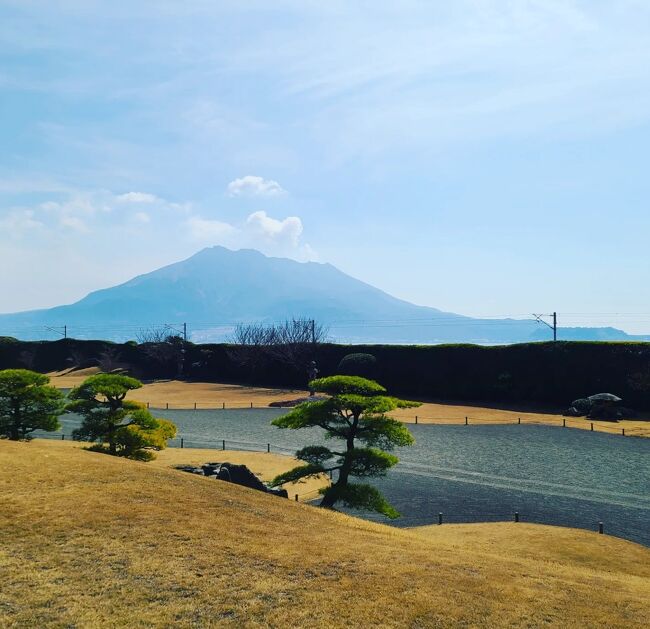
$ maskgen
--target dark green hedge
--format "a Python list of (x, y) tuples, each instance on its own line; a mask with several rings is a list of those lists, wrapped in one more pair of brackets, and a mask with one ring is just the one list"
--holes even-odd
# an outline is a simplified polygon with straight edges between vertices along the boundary
[[(323, 345), (318, 347), (316, 358), (322, 376), (334, 374), (343, 356), (353, 353), (370, 353), (377, 358), (377, 379), (395, 394), (424, 398), (469, 401), (512, 402), (566, 406), (571, 400), (598, 392), (612, 392), (622, 397), (626, 406), (650, 411), (650, 343), (548, 342), (492, 347), (469, 345), (408, 346), (384, 345)], [(0, 336), (0, 368), (28, 367), (42, 371), (51, 371), (68, 367), (75, 363), (90, 366), (106, 355), (128, 367), (137, 376), (144, 379), (176, 376), (179, 357), (155, 351), (150, 346), (92, 341), (63, 340), (52, 342), (22, 342)], [(184, 358), (186, 377), (198, 380), (233, 382), (286, 386), (304, 386), (307, 378), (306, 368), (292, 368), (269, 359), (257, 361), (254, 369), (234, 361), (228, 345), (189, 345)]]

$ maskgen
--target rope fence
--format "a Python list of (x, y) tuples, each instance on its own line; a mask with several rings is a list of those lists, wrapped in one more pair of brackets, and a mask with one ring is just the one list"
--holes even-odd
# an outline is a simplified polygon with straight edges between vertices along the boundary
[[(625, 436), (634, 436), (637, 431), (641, 435), (644, 429), (636, 427), (630, 428), (604, 424), (585, 419), (561, 417), (556, 419), (538, 419), (526, 417), (511, 418), (507, 417), (499, 418), (484, 418), (467, 416), (463, 418), (435, 418), (418, 415), (411, 418), (398, 418), (407, 423), (430, 425), (541, 425), (586, 430), (592, 432), (604, 432), (610, 434)], [(650, 422), (648, 422), (648, 432), (650, 437)]]
[(228, 401), (204, 402), (195, 402), (190, 404), (184, 403), (164, 402), (166, 403), (145, 401), (147, 408), (153, 410), (215, 410), (258, 409), (268, 409), (270, 408), (287, 409), (292, 407), (286, 406), (277, 406), (271, 407), (267, 404), (251, 402), (232, 402)]
[[(442, 525), (446, 523), (490, 522), (503, 522), (510, 521), (516, 523), (522, 522), (533, 523), (546, 523), (543, 518), (536, 518), (534, 514), (527, 514), (516, 511), (514, 512), (488, 513), (481, 513), (479, 517), (457, 514), (450, 514), (439, 512), (437, 524)], [(595, 529), (600, 534), (604, 534), (604, 522), (599, 520), (595, 524)]]
[[(430, 417), (422, 415), (416, 415), (409, 417), (397, 417), (401, 421), (407, 423), (437, 425), (510, 425), (514, 424), (543, 425), (586, 430), (593, 432), (603, 432), (609, 434), (624, 436), (643, 436), (645, 432), (641, 427), (623, 427), (605, 424), (600, 421), (591, 421), (587, 419), (560, 417), (556, 419), (547, 418), (541, 419), (526, 417), (520, 417), (484, 418), (467, 416), (463, 418), (452, 418)], [(146, 402), (147, 408), (158, 411), (171, 410), (215, 410), (270, 409), (268, 408), (288, 409), (293, 407), (271, 406), (267, 404), (256, 404), (252, 402), (223, 402), (219, 403), (205, 402), (195, 402), (189, 406), (182, 403), (167, 403), (156, 405), (158, 403)], [(647, 433), (650, 437), (650, 420), (649, 420)]]

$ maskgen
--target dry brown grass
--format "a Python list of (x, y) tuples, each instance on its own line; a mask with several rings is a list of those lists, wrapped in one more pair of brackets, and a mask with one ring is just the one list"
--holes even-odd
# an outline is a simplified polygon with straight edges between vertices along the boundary
[(650, 551), (636, 544), (583, 531), (522, 524), (446, 525), (407, 531), (374, 524), (165, 468), (91, 453), (61, 443), (36, 440), (30, 443), (0, 442), (0, 627), (233, 626), (317, 627), (378, 626), (435, 627), (457, 626), (516, 627), (644, 627), (650, 625)]
[[(270, 403), (304, 397), (308, 392), (294, 389), (278, 389), (214, 383), (171, 381), (160, 381), (145, 385), (131, 394), (132, 399), (148, 403), (155, 408), (194, 408), (220, 408), (225, 404), (227, 408), (250, 407), (251, 403), (256, 407), (266, 406)], [(590, 430), (592, 421), (584, 418), (564, 418), (560, 415), (546, 412), (513, 410), (506, 408), (486, 407), (424, 401), (421, 407), (414, 409), (403, 409), (393, 412), (393, 416), (407, 423), (414, 423), (417, 414), (419, 424), (463, 424), (468, 416), (470, 424), (490, 424), (517, 423), (520, 417), (522, 424), (542, 424), (561, 427), (564, 419), (568, 427)], [(650, 421), (625, 420), (617, 422), (594, 421), (594, 430), (620, 435), (624, 429), (627, 436), (650, 437)], [(97, 372), (96, 368), (50, 373), (54, 385), (61, 388), (76, 386), (92, 372)]]

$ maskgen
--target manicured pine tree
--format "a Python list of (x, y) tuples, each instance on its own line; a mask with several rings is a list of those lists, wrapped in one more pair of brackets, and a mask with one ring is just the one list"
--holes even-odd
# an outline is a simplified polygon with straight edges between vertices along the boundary
[(0, 371), (0, 437), (16, 440), (29, 439), (33, 431), (40, 430), (52, 432), (60, 428), (58, 418), (64, 411), (65, 406), (63, 393), (49, 385), (49, 377), (26, 369), (8, 369)]
[(376, 511), (390, 518), (395, 518), (400, 515), (385, 499), (377, 489), (366, 483), (351, 483), (350, 478), (363, 478), (383, 476), (392, 467), (398, 463), (398, 458), (388, 452), (398, 446), (407, 446), (414, 443), (414, 439), (404, 424), (388, 416), (389, 412), (398, 408), (417, 407), (419, 403), (406, 401), (386, 395), (386, 389), (374, 381), (355, 376), (342, 376), (338, 375), (314, 380), (309, 384), (313, 389), (330, 396), (322, 400), (306, 402), (299, 405), (286, 415), (273, 421), (273, 425), (282, 428), (297, 429), (318, 427), (324, 430), (326, 437), (343, 442), (343, 448), (333, 448), (317, 445), (304, 447), (296, 453), (296, 457), (306, 463), (276, 477), (271, 484), (277, 485), (328, 472), (336, 472), (336, 481), (323, 491), (321, 506), (331, 508), (340, 502), (350, 507)]
[(165, 448), (167, 441), (176, 435), (176, 426), (167, 420), (155, 418), (142, 403), (125, 399), (128, 392), (140, 388), (142, 383), (134, 378), (118, 374), (98, 374), (88, 378), (78, 387), (72, 390), (69, 395), (70, 402), (67, 407), (68, 412), (80, 413), (83, 417), (82, 426), (73, 432), (73, 437), (78, 440), (99, 442), (90, 449), (115, 455), (142, 460), (150, 460), (155, 457), (151, 451)]

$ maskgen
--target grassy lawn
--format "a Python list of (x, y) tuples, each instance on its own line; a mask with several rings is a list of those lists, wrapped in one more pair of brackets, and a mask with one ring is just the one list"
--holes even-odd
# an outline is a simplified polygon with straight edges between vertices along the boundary
[(64, 442), (34, 441), (30, 443), (0, 442), (0, 627), (142, 626), (293, 626), (328, 627), (360, 626), (546, 626), (641, 627), (650, 625), (650, 550), (633, 543), (578, 530), (523, 524), (444, 525), (402, 531), (169, 469), (172, 459), (146, 464), (90, 453)]

